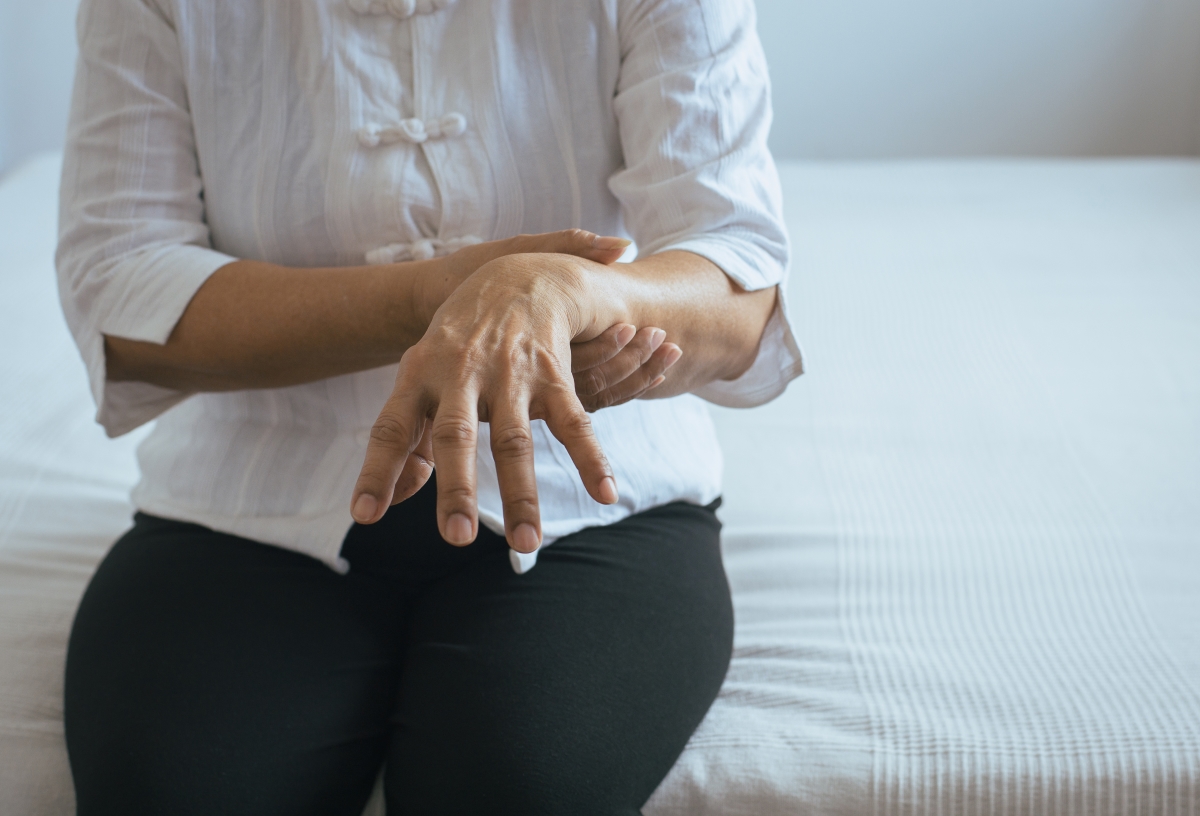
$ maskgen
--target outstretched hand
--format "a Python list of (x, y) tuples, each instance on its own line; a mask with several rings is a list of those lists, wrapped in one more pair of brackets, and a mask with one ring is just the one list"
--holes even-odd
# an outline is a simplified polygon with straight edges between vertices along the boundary
[[(572, 344), (572, 369), (578, 395), (585, 409), (590, 412), (622, 404), (643, 395), (663, 382), (665, 373), (682, 356), (678, 346), (664, 342), (665, 332), (654, 327), (638, 327), (619, 323), (588, 342)], [(454, 291), (481, 266), (507, 255), (541, 253), (567, 254), (606, 265), (616, 262), (630, 245), (627, 239), (597, 235), (581, 229), (570, 229), (549, 233), (522, 235), (465, 247), (439, 260), (436, 272), (424, 278), (421, 292), (417, 294), (427, 321)]]
[(678, 349), (664, 348), (662, 333), (652, 328), (637, 332), (631, 326), (617, 325), (573, 349), (572, 343), (586, 327), (587, 276), (585, 263), (565, 254), (509, 254), (486, 264), (460, 284), (437, 311), (423, 339), (407, 351), (400, 364), (395, 387), (372, 430), (366, 457), (352, 500), (352, 516), (362, 524), (379, 520), (388, 506), (409, 497), (427, 481), (436, 460), (438, 467), (438, 526), (444, 540), (462, 547), (475, 539), (478, 527), (475, 463), (479, 421), (489, 422), (509, 544), (519, 552), (533, 552), (542, 543), (530, 421), (541, 418), (569, 453), (591, 497), (608, 505), (618, 501), (616, 482), (576, 390), (581, 385), (595, 408), (622, 402), (660, 383), (663, 371), (678, 358)]

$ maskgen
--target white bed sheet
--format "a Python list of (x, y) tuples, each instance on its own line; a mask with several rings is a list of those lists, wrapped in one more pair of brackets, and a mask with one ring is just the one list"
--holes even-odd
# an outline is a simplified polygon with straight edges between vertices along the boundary
[[(736, 652), (723, 693), (673, 771), (645, 809), (646, 814), (1194, 814), (1200, 808), (1200, 162), (1021, 162), (792, 166), (782, 168), (797, 260), (791, 299), (811, 369), (781, 400), (753, 412), (715, 411), (727, 456), (726, 553), (737, 613)], [(0, 194), (0, 813), (64, 815), (73, 811), (61, 726), (61, 662), (73, 609), (93, 566), (128, 522), (133, 439), (110, 441), (92, 424), (84, 372), (59, 315), (51, 274), (57, 158), (44, 156), (4, 180)]]
[(115, 535), (128, 526), (131, 512), (126, 494), (137, 473), (132, 451), (137, 437), (108, 441), (92, 420), (93, 409), (82, 379), (86, 374), (61, 315), (53, 277), (53, 250), (55, 242), (58, 157), (49, 155), (22, 166), (0, 182), (0, 815), (65, 816), (75, 812), (62, 730), (62, 674), (66, 641), (74, 610), (88, 578)]

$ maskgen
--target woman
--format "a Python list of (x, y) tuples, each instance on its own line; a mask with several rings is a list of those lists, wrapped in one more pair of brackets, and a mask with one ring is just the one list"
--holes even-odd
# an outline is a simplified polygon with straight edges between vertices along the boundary
[[(788, 260), (775, 171), (765, 143), (770, 117), (767, 77), (749, 1), (709, 0), (295, 0), (83, 0), (79, 16), (80, 57), (63, 180), (59, 269), (64, 308), (88, 367), (102, 425), (114, 436), (158, 418), (139, 452), (138, 518), (101, 564), (81, 603), (68, 649), (66, 734), (80, 814), (359, 814), (382, 768), (389, 813), (634, 814), (666, 774), (716, 695), (729, 660), (733, 619), (719, 551), (720, 453), (702, 400), (748, 406), (774, 398), (801, 367), (779, 292)], [(625, 234), (638, 242), (638, 260), (618, 265)]]

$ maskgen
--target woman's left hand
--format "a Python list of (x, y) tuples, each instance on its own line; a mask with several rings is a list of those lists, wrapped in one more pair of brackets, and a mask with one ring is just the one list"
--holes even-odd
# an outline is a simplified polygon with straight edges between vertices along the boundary
[(585, 262), (573, 256), (543, 254), (507, 255), (485, 265), (456, 289), (437, 312), (426, 334), (402, 357), (394, 389), (375, 424), (352, 501), (352, 514), (359, 523), (377, 522), (389, 506), (411, 495), (429, 476), (434, 460), (438, 470), (437, 518), (442, 538), (459, 547), (474, 541), (478, 527), (475, 463), (479, 421), (488, 421), (504, 513), (506, 536), (511, 547), (520, 552), (536, 551), (542, 539), (530, 420), (541, 419), (568, 451), (591, 497), (605, 505), (617, 502), (617, 485), (577, 392), (571, 368), (572, 340), (591, 341), (595, 294)]
[(644, 396), (665, 381), (667, 372), (683, 355), (677, 344), (665, 342), (666, 332), (654, 326), (637, 330), (632, 324), (616, 324), (592, 340), (572, 345), (572, 367), (576, 393), (585, 409), (590, 412), (616, 406)]

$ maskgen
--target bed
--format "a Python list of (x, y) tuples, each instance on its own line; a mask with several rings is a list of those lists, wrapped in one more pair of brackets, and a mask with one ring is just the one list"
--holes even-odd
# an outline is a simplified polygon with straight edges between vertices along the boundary
[[(748, 412), (713, 409), (726, 450), (725, 550), (737, 615), (735, 655), (721, 696), (644, 812), (648, 816), (843, 814), (1196, 814), (1200, 799), (1200, 161), (786, 164), (782, 168), (795, 261), (790, 303), (808, 355), (810, 371), (773, 404)], [(61, 673), (69, 621), (91, 570), (129, 521), (136, 435), (108, 441), (93, 423), (84, 373), (57, 306), (52, 273), (58, 158), (47, 154), (20, 167), (0, 183), (0, 813), (66, 816), (74, 810), (61, 724)]]

